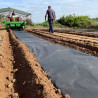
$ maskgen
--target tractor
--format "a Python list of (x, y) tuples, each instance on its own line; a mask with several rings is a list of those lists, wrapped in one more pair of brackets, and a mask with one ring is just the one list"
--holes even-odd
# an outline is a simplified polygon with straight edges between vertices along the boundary
[[(3, 24), (4, 23), (5, 24), (5, 28), (8, 29), (15, 29), (20, 28), (18, 29), (23, 30), (25, 27), (27, 22), (26, 21), (27, 17), (28, 19), (31, 14), (32, 13), (29, 13), (22, 11), (12, 8), (8, 7), (9, 8), (4, 8), (0, 9), (0, 14), (6, 15), (5, 16)], [(7, 12), (11, 14), (14, 10), (16, 15), (13, 17), (11, 15), (7, 14)]]
[(8, 29), (13, 29), (20, 28), (18, 29), (23, 30), (24, 29), (26, 25), (26, 21), (25, 20), (21, 20), (23, 19), (19, 17), (13, 17), (15, 18), (10, 17), (12, 18), (8, 18), (4, 19), (5, 28)]

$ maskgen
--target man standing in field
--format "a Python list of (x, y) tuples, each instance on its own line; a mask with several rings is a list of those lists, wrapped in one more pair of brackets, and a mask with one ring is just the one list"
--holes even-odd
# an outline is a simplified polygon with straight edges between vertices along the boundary
[(53, 20), (56, 20), (56, 15), (54, 11), (54, 10), (51, 9), (51, 6), (48, 6), (48, 9), (45, 16), (45, 22), (48, 15), (48, 18), (49, 28), (49, 32), (54, 33), (53, 26)]

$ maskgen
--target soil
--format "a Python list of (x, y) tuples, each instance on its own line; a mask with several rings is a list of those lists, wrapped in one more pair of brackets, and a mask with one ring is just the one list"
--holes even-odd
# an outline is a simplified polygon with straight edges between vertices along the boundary
[(11, 30), (5, 31), (7, 30), (0, 30), (0, 98), (64, 98), (70, 98), (70, 96), (68, 95), (62, 96), (61, 93), (60, 89), (55, 88), (50, 79), (47, 78), (47, 73), (44, 72), (39, 64), (34, 57), (34, 56), (29, 50), (26, 45), (25, 45), (18, 40), (15, 36)]
[(53, 33), (46, 32), (49, 30), (47, 29), (30, 29), (32, 30), (26, 29), (26, 31), (34, 35), (47, 40), (51, 42), (63, 45), (69, 47), (73, 48), (79, 51), (81, 51), (88, 54), (95, 56), (97, 56), (98, 58), (98, 33), (84, 32), (74, 32), (73, 30), (73, 32), (69, 30), (65, 30), (57, 29), (56, 28), (55, 33), (51, 34)]
[(13, 87), (15, 79), (14, 80), (14, 76), (13, 71), (14, 71), (13, 66), (13, 62), (14, 60), (12, 54), (13, 54), (12, 51), (11, 46), (9, 40), (8, 33), (4, 30), (5, 31), (0, 31), (0, 98), (7, 98), (5, 97), (11, 98), (11, 96), (15, 96), (14, 97), (18, 96), (17, 92), (16, 94)]

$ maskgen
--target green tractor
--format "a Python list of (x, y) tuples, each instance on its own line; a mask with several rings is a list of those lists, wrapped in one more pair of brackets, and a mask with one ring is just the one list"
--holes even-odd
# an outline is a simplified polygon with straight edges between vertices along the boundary
[[(15, 20), (11, 21), (10, 21), (6, 19), (4, 19), (5, 28), (8, 29), (14, 29), (18, 28), (22, 30), (25, 28), (27, 22), (25, 20), (23, 21), (17, 21), (16, 18), (12, 18)], [(10, 18), (10, 20), (11, 20), (11, 19)]]
[[(0, 9), (0, 14), (3, 14), (6, 17), (4, 18), (4, 24), (5, 24), (5, 27), (6, 29), (16, 29), (19, 28), (20, 29), (23, 30), (25, 27), (26, 26), (26, 23), (27, 23), (26, 20), (27, 18), (29, 18), (29, 16), (31, 16), (31, 13), (27, 13), (28, 12), (20, 11), (20, 10), (14, 9), (9, 7), (8, 8), (2, 8), (2, 9)], [(14, 17), (11, 16), (12, 12), (15, 12), (15, 16)], [(7, 12), (9, 12), (7, 13)], [(10, 13), (8, 14), (8, 13)], [(9, 14), (10, 14), (10, 15)]]

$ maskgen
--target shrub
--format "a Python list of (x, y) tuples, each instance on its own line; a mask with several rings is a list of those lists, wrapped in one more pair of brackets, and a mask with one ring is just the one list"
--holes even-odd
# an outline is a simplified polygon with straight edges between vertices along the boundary
[(91, 22), (91, 27), (89, 28), (98, 29), (98, 21), (94, 20)]
[(33, 23), (29, 25), (35, 27), (38, 25), (34, 23)]
[(61, 25), (66, 25), (65, 21), (65, 17), (63, 15), (58, 21), (58, 23), (63, 24)]
[(80, 16), (71, 15), (64, 17), (64, 16), (59, 19), (58, 22), (63, 25), (70, 27), (81, 28), (87, 28), (91, 26), (91, 19), (87, 16)]
[[(33, 23), (29, 25), (35, 27), (36, 26), (40, 26), (49, 27), (49, 24), (48, 21), (41, 23)], [(54, 22), (53, 23), (54, 28), (55, 26), (57, 27), (61, 27), (61, 28), (65, 27), (65, 26), (59, 23), (58, 22), (58, 21)]]
[(27, 20), (26, 18), (27, 25), (31, 25), (32, 24), (32, 20), (28, 18)]
[(97, 21), (98, 21), (98, 17), (96, 18), (92, 18), (92, 20)]
[(57, 21), (53, 23), (53, 26), (56, 27), (61, 27), (61, 28), (65, 27), (65, 26), (59, 23), (57, 22), (59, 21)]

